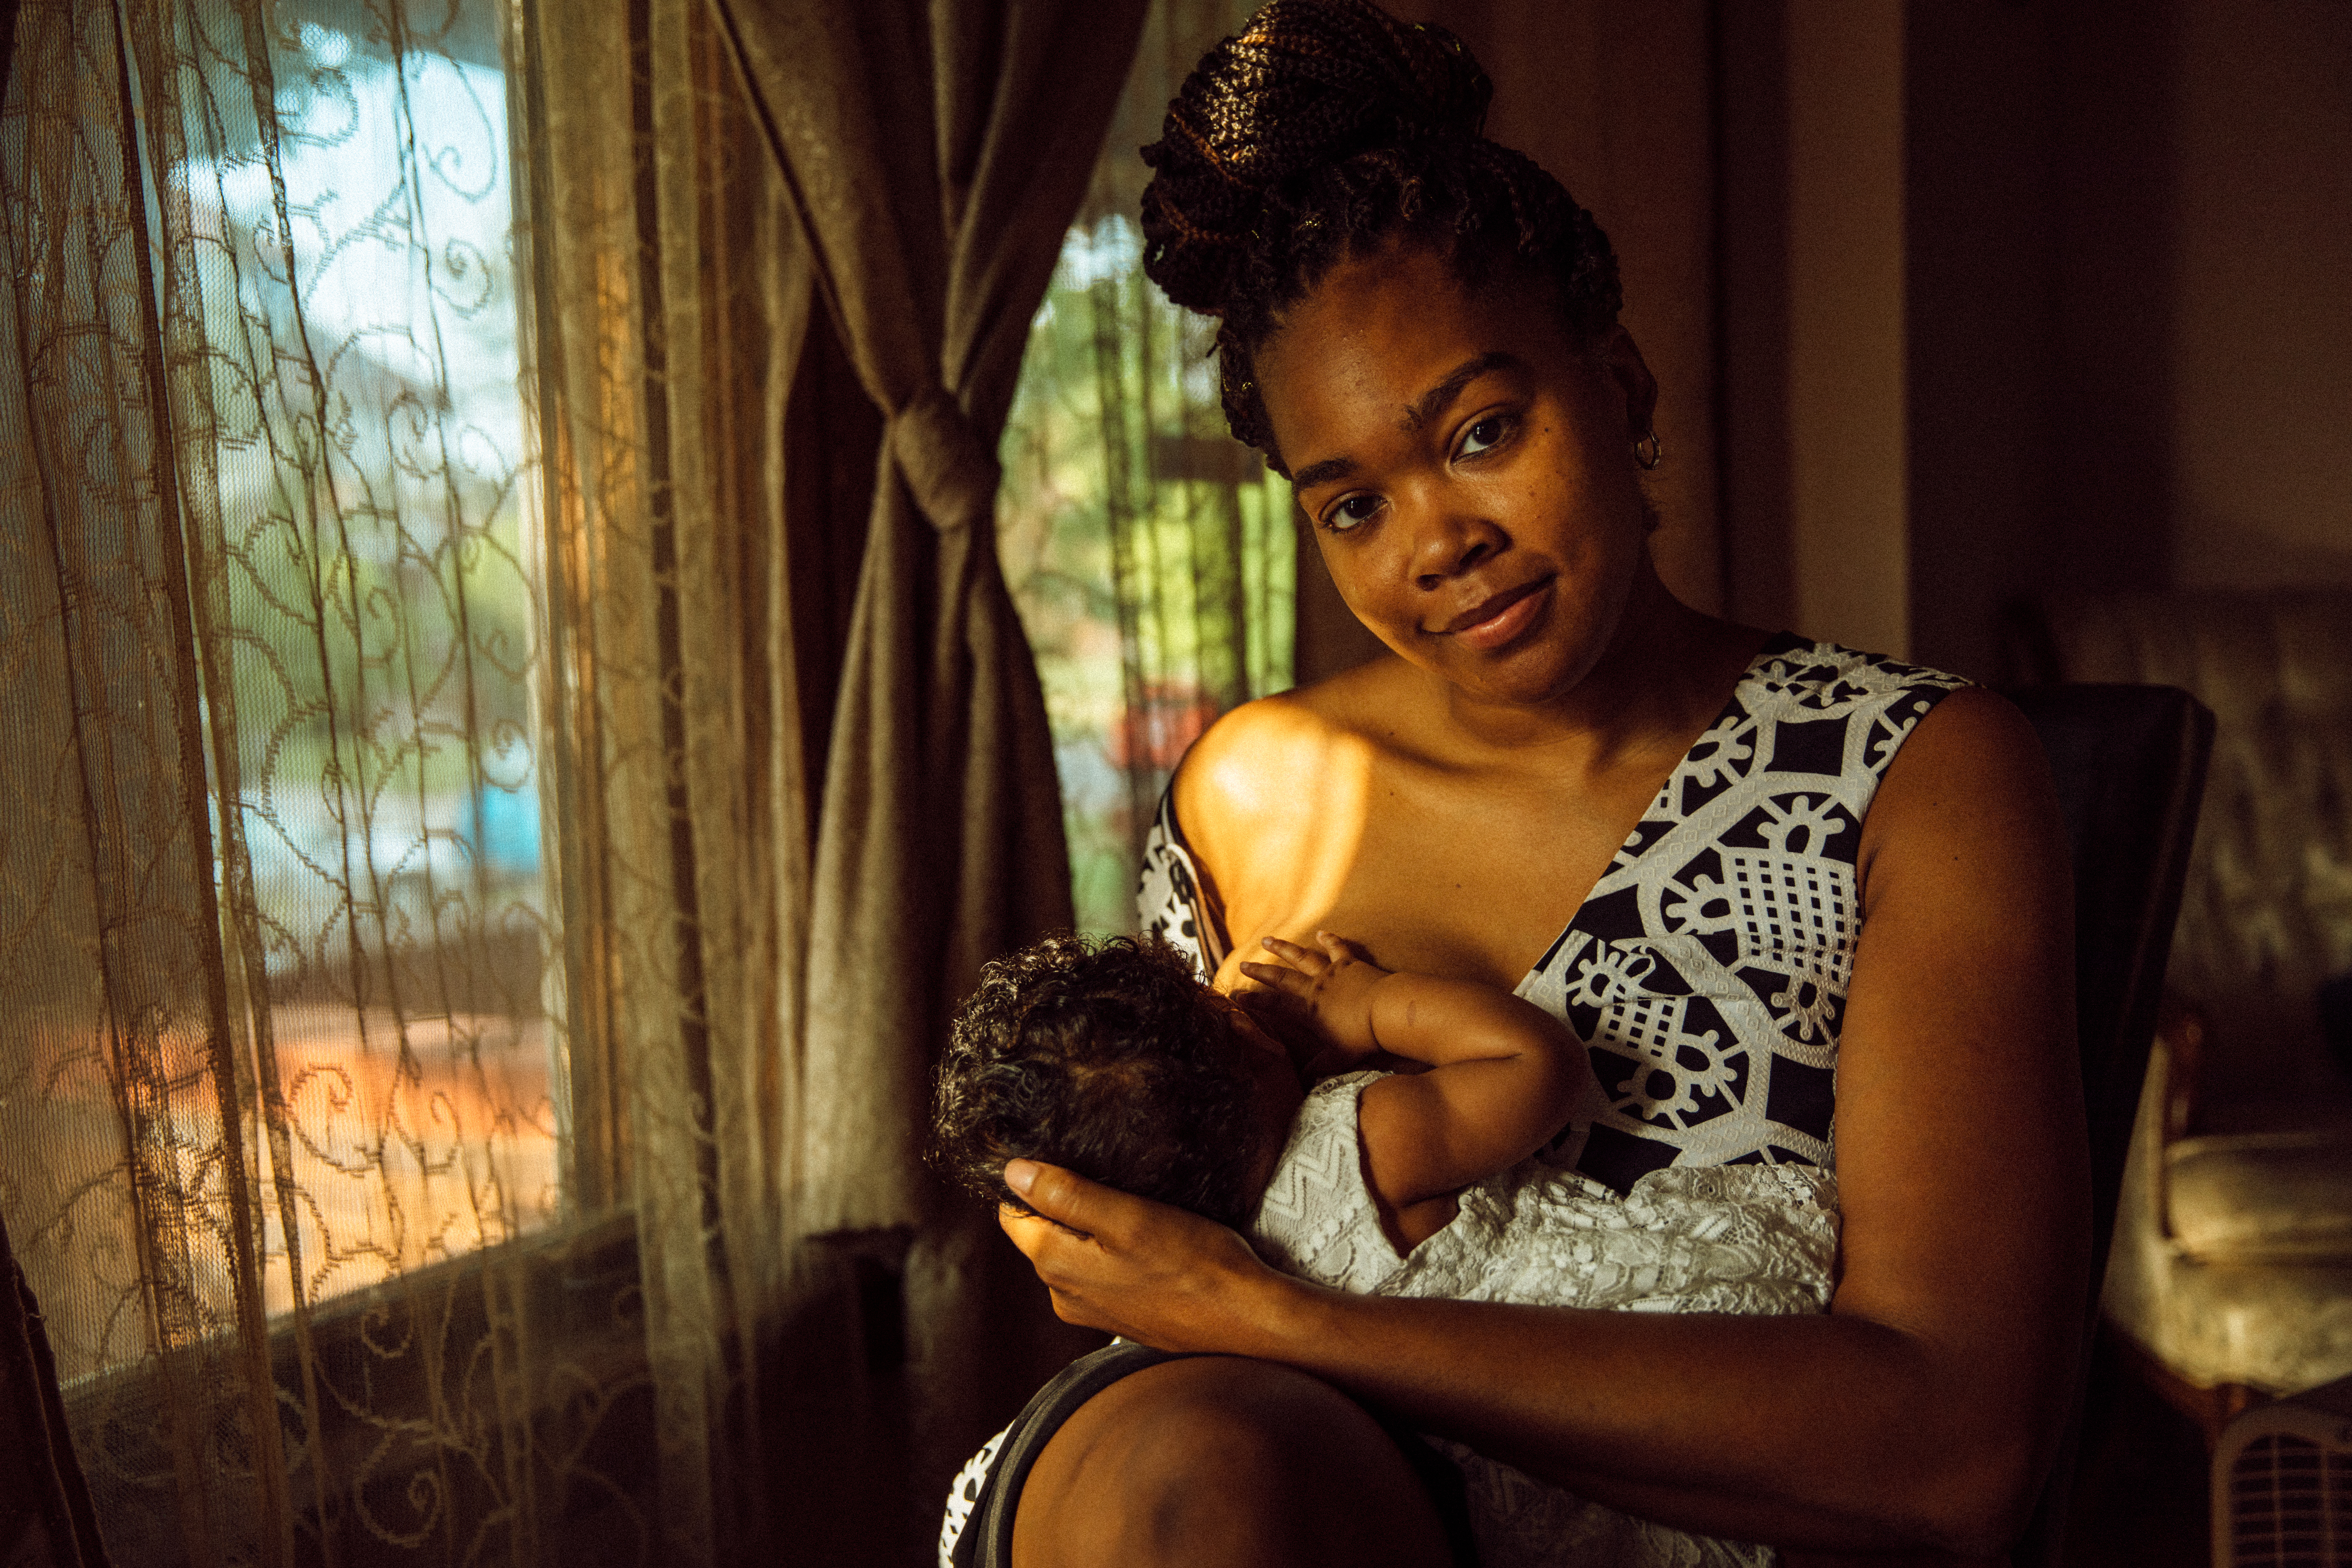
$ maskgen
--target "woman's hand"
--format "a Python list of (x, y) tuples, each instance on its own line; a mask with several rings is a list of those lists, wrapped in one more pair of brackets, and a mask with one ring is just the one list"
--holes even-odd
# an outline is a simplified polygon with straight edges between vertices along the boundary
[(1391, 973), (1377, 965), (1359, 944), (1324, 931), (1315, 933), (1319, 952), (1269, 935), (1261, 943), (1282, 963), (1244, 962), (1240, 967), (1244, 974), (1279, 994), (1302, 1016), (1326, 1046), (1307, 1067), (1316, 1077), (1364, 1064), (1381, 1050), (1372, 1020), (1372, 992)]
[(1016, 1159), (1005, 1165), (1005, 1183), (1037, 1212), (1031, 1215), (1001, 1206), (999, 1223), (1048, 1286), (1057, 1315), (1066, 1321), (1098, 1328), (1161, 1350), (1245, 1352), (1270, 1317), (1270, 1295), (1297, 1285), (1266, 1267), (1236, 1232), (1187, 1211), (1117, 1191), (1053, 1165)]

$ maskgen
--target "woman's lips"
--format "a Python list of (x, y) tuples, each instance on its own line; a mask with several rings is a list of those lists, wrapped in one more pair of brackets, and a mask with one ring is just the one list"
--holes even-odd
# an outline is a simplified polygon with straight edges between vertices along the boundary
[(1540, 614), (1549, 599), (1546, 591), (1553, 581), (1548, 576), (1494, 595), (1447, 624), (1443, 632), (1484, 651), (1507, 644), (1524, 632)]

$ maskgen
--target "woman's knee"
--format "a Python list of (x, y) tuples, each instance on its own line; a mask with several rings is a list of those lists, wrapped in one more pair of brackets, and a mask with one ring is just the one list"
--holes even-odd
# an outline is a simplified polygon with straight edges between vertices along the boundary
[(1397, 1447), (1362, 1408), (1322, 1382), (1278, 1365), (1226, 1356), (1162, 1363), (1109, 1386), (1077, 1412), (1042, 1452), (1021, 1497), (1014, 1537), (1015, 1568), (1067, 1568), (1097, 1563), (1301, 1563), (1346, 1561), (1363, 1568), (1444, 1563), (1447, 1556), (1443, 1530), (1426, 1493)]

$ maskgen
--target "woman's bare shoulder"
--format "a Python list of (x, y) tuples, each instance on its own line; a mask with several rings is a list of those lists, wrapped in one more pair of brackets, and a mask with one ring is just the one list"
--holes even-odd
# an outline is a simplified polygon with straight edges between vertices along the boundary
[(2032, 724), (2012, 702), (1986, 688), (1966, 687), (1952, 692), (1919, 722), (1891, 763), (1865, 827), (1899, 828), (1949, 822), (1954, 814), (2004, 810), (2046, 818), (2055, 816), (2047, 756)]
[(1380, 714), (1394, 711), (1413, 687), (1410, 668), (1389, 657), (1320, 681), (1244, 703), (1221, 717), (1192, 745), (1173, 781), (1177, 815), (1191, 843), (1215, 862), (1220, 844), (1263, 843), (1307, 820), (1325, 816), (1360, 787), (1382, 731)]
[(1921, 721), (1892, 761), (1864, 823), (1861, 861), (1867, 905), (1878, 920), (1876, 893), (1893, 888), (1945, 903), (1996, 897), (2005, 908), (2032, 894), (2047, 902), (2068, 879), (2069, 856), (2046, 753), (2030, 721), (2008, 700), (1981, 687), (1955, 690)]

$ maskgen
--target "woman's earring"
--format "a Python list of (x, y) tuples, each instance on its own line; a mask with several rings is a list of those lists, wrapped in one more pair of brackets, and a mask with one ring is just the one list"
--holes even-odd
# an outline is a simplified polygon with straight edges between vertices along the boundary
[(1633, 443), (1633, 453), (1637, 464), (1645, 471), (1656, 468), (1662, 459), (1662, 446), (1654, 427)]

